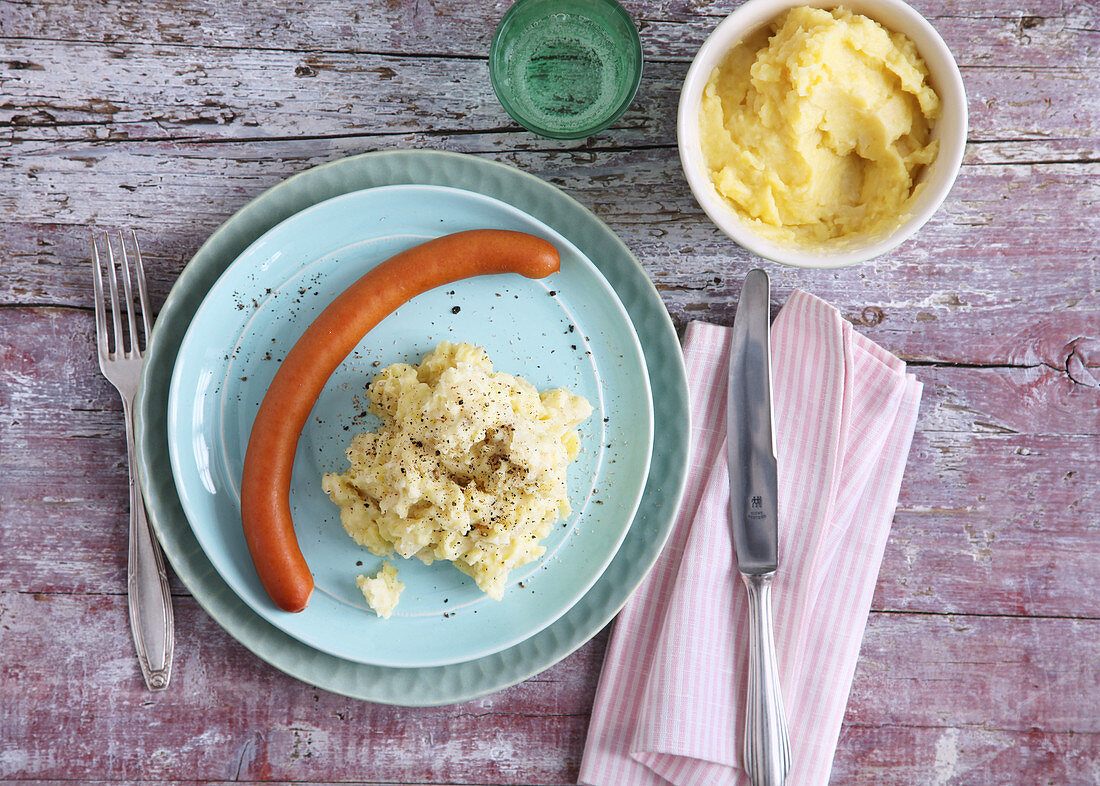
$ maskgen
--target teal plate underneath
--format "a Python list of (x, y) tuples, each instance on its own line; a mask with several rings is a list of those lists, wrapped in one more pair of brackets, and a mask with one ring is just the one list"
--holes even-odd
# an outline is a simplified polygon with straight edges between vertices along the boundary
[[(243, 645), (279, 669), (317, 687), (353, 697), (391, 704), (422, 706), (456, 702), (484, 695), (521, 681), (554, 664), (590, 639), (615, 615), (647, 573), (667, 538), (684, 487), (689, 429), (687, 390), (681, 352), (671, 320), (651, 282), (628, 250), (598, 218), (553, 186), (513, 168), (469, 156), (429, 151), (400, 151), (364, 154), (307, 170), (267, 191), (228, 220), (206, 242), (183, 271), (160, 312), (150, 344), (136, 412), (139, 469), (150, 520), (178, 576), (208, 613)], [(643, 349), (652, 390), (655, 419), (651, 468), (638, 511), (616, 556), (590, 590), (560, 618), (536, 634), (493, 655), (443, 666), (400, 668), (357, 663), (325, 653), (290, 636), (258, 615), (222, 580), (199, 545), (184, 514), (170, 469), (167, 426), (169, 381), (184, 335), (203, 299), (222, 273), (250, 244), (281, 221), (317, 203), (348, 192), (392, 184), (428, 184), (461, 188), (505, 201), (541, 221), (581, 249), (613, 287), (633, 323)]]

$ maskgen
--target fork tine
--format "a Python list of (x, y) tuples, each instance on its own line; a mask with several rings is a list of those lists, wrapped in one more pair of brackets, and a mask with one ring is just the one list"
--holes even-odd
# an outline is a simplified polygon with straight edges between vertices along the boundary
[(91, 235), (93, 254), (94, 273), (93, 280), (93, 288), (95, 300), (95, 308), (97, 339), (97, 345), (100, 357), (105, 358), (108, 353), (106, 320), (102, 276), (102, 266), (99, 246), (93, 229)]
[(125, 238), (119, 229), (118, 236), (121, 254), (121, 259), (123, 290), (125, 298), (130, 340), (130, 352), (126, 357), (139, 357), (140, 353), (138, 348), (137, 321), (134, 309), (133, 289), (131, 281), (129, 257), (126, 248)]
[(116, 278), (116, 263), (114, 253), (109, 234), (105, 230), (104, 237), (107, 252), (109, 271), (109, 286), (115, 347), (115, 356), (124, 357), (123, 335), (121, 323), (120, 308)]
[(150, 319), (151, 310), (149, 304), (146, 279), (140, 248), (135, 230), (131, 230), (131, 234), (135, 256), (136, 275), (141, 307), (145, 346), (148, 345), (151, 332)]

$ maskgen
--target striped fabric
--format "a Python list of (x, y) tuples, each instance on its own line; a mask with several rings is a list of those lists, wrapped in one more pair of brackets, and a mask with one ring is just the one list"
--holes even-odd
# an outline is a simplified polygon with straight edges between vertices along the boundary
[[(792, 747), (791, 786), (827, 782), (917, 415), (922, 387), (898, 359), (855, 332), (833, 307), (807, 293), (795, 291), (771, 327), (780, 509), (779, 570), (773, 586), (776, 643)], [(716, 786), (749, 783), (741, 767), (747, 638), (747, 596), (736, 569), (728, 520), (728, 490), (724, 417), (730, 329), (701, 323), (690, 324), (684, 344), (693, 416), (691, 460), (687, 490), (670, 540), (649, 577), (617, 618), (599, 684), (580, 775), (581, 783), (597, 786)]]

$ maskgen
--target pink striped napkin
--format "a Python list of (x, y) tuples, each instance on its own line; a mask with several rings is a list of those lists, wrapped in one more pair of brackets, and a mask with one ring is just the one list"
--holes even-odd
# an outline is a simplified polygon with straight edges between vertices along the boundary
[[(834, 308), (806, 292), (794, 292), (772, 326), (773, 382), (780, 504), (779, 569), (773, 588), (776, 644), (793, 750), (789, 786), (827, 782), (917, 415), (922, 387), (898, 359), (855, 332)], [(652, 572), (616, 620), (596, 698), (580, 775), (580, 782), (594, 786), (716, 786), (748, 783), (742, 767), (747, 629), (746, 593), (737, 572), (728, 519), (728, 489), (724, 418), (730, 329), (701, 323), (690, 324), (684, 345), (693, 416), (691, 459), (686, 495), (669, 541)]]

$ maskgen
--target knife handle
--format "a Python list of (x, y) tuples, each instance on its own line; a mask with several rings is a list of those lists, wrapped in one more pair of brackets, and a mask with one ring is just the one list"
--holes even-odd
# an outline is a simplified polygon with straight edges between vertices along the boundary
[(771, 601), (771, 586), (775, 573), (742, 574), (749, 595), (749, 659), (747, 685), (746, 718), (743, 756), (745, 769), (753, 786), (783, 786), (790, 766), (790, 745), (780, 685), (773, 631)]

